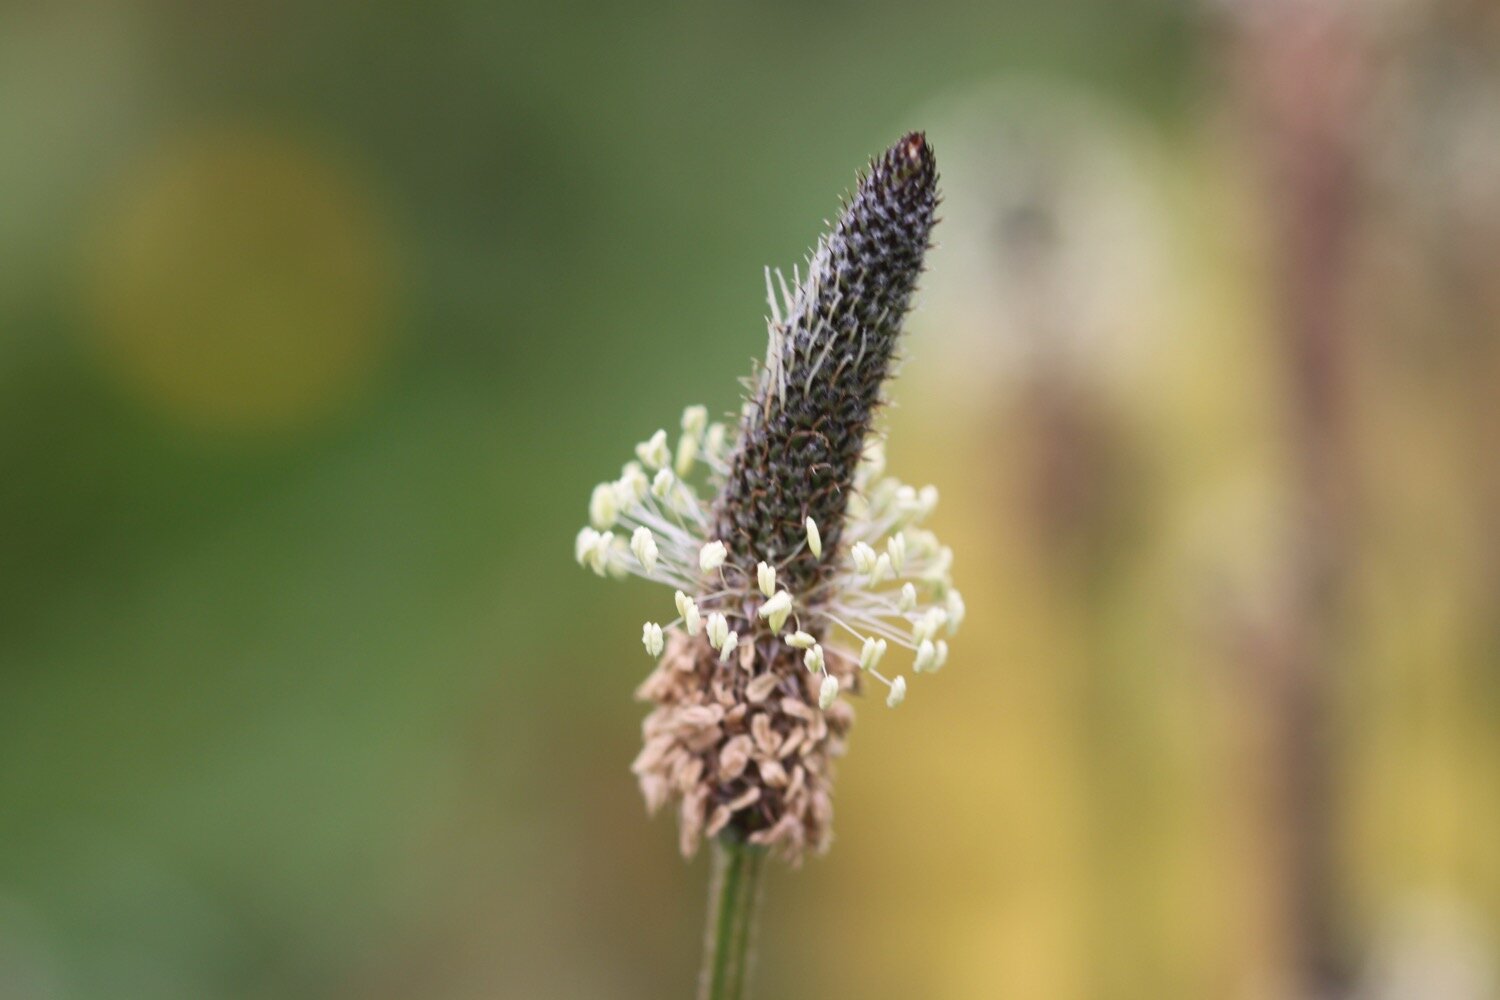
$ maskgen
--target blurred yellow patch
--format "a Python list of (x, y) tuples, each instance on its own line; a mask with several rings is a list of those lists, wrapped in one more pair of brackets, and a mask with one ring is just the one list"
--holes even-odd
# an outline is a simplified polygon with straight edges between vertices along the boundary
[(223, 129), (188, 137), (159, 150), (128, 176), (105, 209), (88, 259), (88, 306), (103, 364), (145, 402), (204, 429), (245, 431), (286, 429), (310, 423), (364, 387), (388, 351), (394, 247), (388, 228), (354, 176), (287, 137), (257, 131)]

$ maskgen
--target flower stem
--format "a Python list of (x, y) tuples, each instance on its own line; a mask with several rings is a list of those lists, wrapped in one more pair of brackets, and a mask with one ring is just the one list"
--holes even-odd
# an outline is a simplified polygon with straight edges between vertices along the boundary
[(698, 1000), (743, 1000), (747, 995), (748, 968), (751, 960), (753, 925), (759, 903), (761, 878), (767, 849), (749, 844), (736, 837), (727, 834), (714, 840), (712, 847), (713, 862), (707, 913), (703, 960), (699, 980)]

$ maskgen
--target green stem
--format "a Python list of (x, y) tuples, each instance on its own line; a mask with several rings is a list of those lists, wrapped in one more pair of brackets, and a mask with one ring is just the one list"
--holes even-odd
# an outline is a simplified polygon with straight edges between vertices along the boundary
[(761, 876), (767, 851), (726, 834), (712, 842), (713, 863), (708, 904), (703, 962), (699, 980), (698, 1000), (743, 1000), (747, 995), (748, 969), (751, 959), (754, 918), (759, 904)]

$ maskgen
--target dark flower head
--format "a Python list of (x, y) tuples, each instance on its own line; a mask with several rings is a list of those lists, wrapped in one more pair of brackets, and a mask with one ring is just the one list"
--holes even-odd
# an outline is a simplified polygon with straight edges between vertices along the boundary
[[(618, 480), (596, 486), (588, 508), (592, 525), (579, 533), (574, 555), (600, 575), (639, 575), (674, 587), (677, 619), (644, 625), (640, 641), (659, 664), (637, 693), (656, 706), (644, 724), (645, 747), (633, 766), (650, 809), (677, 801), (683, 850), (691, 854), (703, 836), (728, 835), (775, 847), (795, 861), (808, 848), (825, 849), (831, 837), (832, 759), (842, 753), (853, 714), (840, 693), (860, 690), (867, 676), (887, 686), (892, 708), (906, 696), (905, 677), (887, 678), (878, 668), (890, 644), (912, 651), (914, 672), (935, 671), (945, 663), (949, 648), (939, 632), (955, 632), (965, 612), (961, 596), (950, 587), (951, 552), (919, 525), (937, 503), (935, 488), (913, 489), (883, 475), (884, 456), (873, 427), (929, 240), (937, 199), (934, 157), (922, 134), (913, 132), (873, 162), (790, 291), (778, 273), (781, 297), (772, 292), (769, 346), (736, 430), (709, 421), (704, 407), (687, 408), (675, 450), (662, 430), (640, 445)], [(714, 498), (704, 501), (691, 479), (701, 467)]]
[[(743, 559), (777, 556), (787, 560), (780, 568), (790, 589), (799, 591), (816, 582), (828, 560), (834, 559), (856, 467), (870, 433), (929, 241), (937, 200), (935, 158), (922, 133), (911, 133), (873, 162), (832, 230), (822, 238), (809, 263), (807, 278), (784, 303), (784, 317), (774, 300), (770, 348), (753, 397), (742, 422), (740, 440), (715, 509), (715, 532)], [(821, 558), (802, 546), (808, 516), (822, 529), (827, 546)]]

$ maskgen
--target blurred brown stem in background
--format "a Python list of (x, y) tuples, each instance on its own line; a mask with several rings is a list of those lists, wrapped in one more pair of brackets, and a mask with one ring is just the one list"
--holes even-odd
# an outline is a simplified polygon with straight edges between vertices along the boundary
[[(1481, 520), (1500, 517), (1500, 400), (1494, 390), (1500, 371), (1500, 281), (1494, 280), (1500, 256), (1500, 179), (1493, 170), (1500, 157), (1500, 131), (1496, 130), (1495, 95), (1500, 89), (1500, 6), (1480, 0), (1433, 0), (1412, 45), (1403, 53), (1402, 90), (1416, 136), (1404, 165), (1419, 179), (1405, 195), (1406, 224), (1417, 228), (1422, 253), (1432, 261), (1447, 325), (1458, 333), (1456, 381), (1465, 397), (1466, 439), (1474, 492)], [(1500, 599), (1500, 532), (1488, 531), (1481, 534), (1481, 586), (1492, 601)], [(1488, 643), (1491, 662), (1500, 662), (1500, 616), (1492, 616)]]
[(1018, 413), (1027, 447), (1022, 504), (1039, 549), (1066, 592), (1084, 592), (1107, 569), (1118, 543), (1123, 489), (1129, 478), (1120, 474), (1121, 444), (1117, 439), (1120, 422), (1089, 377), (1061, 345), (1080, 338), (1080, 331), (1071, 329), (1062, 302), (1077, 291), (1066, 286), (1057, 257), (1066, 251), (1060, 246), (1056, 183), (1039, 170), (1001, 219), (997, 234), (1001, 264), (1015, 299), (1012, 304), (1030, 361)]
[(1259, 652), (1242, 679), (1258, 712), (1260, 794), (1255, 810), (1266, 825), (1269, 936), (1280, 965), (1277, 985), (1304, 999), (1346, 996), (1353, 974), (1340, 920), (1338, 755), (1333, 700), (1340, 663), (1339, 622), (1346, 595), (1352, 549), (1349, 532), (1354, 474), (1346, 400), (1350, 349), (1343, 299), (1360, 186), (1355, 129), (1371, 66), (1352, 5), (1280, 0), (1241, 6), (1234, 28), (1235, 82), (1260, 161), (1269, 218), (1270, 293), (1286, 391), (1284, 431), (1290, 520), (1284, 542), (1281, 620), (1252, 647)]
[(1104, 336), (1077, 307), (1077, 300), (1101, 291), (1076, 284), (1078, 240), (1098, 238), (1069, 229), (1092, 179), (1064, 124), (1036, 130), (1017, 129), (1008, 152), (1018, 165), (992, 230), (996, 262), (1022, 355), (1022, 385), (993, 419), (1013, 430), (1016, 495), (1005, 504), (1019, 512), (1041, 596), (1071, 628), (1074, 656), (1060, 655), (1052, 665), (1060, 689), (1079, 694), (1074, 722), (1084, 751), (1079, 779), (1087, 786), (1082, 863), (1092, 890), (1083, 901), (1082, 950), (1090, 958), (1083, 978), (1091, 995), (1112, 996), (1126, 983), (1157, 983), (1162, 973), (1150, 948), (1120, 948), (1118, 928), (1141, 904), (1154, 869), (1151, 849), (1140, 849), (1149, 839), (1141, 776), (1153, 774), (1160, 750), (1143, 731), (1127, 690), (1139, 682), (1121, 656), (1111, 615), (1138, 540), (1139, 467), (1125, 416), (1108, 389)]

